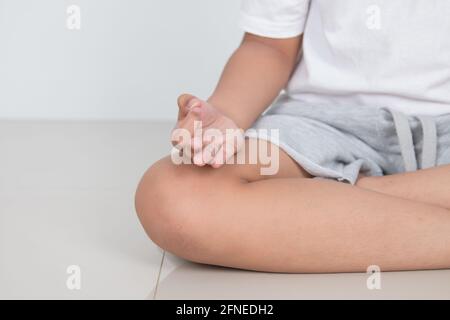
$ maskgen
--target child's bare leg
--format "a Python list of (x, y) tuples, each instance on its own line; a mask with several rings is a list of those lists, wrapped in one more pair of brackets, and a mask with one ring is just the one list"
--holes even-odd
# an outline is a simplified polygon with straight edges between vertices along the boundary
[(443, 165), (438, 167), (406, 173), (377, 177), (363, 177), (356, 183), (360, 187), (398, 197), (435, 205), (450, 209), (450, 165)]
[[(286, 272), (322, 272), (365, 271), (369, 265), (376, 264), (383, 270), (395, 270), (445, 268), (450, 267), (450, 211), (439, 207), (395, 197), (338, 182), (313, 179), (299, 178), (303, 175), (290, 166), (295, 178), (281, 177), (250, 182), (258, 176), (258, 166), (226, 166), (220, 169), (202, 168), (188, 165), (176, 166), (166, 157), (154, 165), (143, 178), (136, 198), (137, 210), (146, 230), (154, 241), (163, 248), (187, 259), (204, 263), (256, 270)], [(284, 160), (280, 162), (281, 168), (290, 163)], [(292, 173), (287, 170), (282, 175)]]

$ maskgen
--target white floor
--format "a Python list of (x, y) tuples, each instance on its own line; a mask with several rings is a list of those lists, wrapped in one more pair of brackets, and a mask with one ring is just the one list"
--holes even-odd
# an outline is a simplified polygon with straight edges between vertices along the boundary
[[(359, 298), (364, 299), (419, 298), (450, 299), (450, 270), (381, 273), (381, 290), (367, 290), (367, 274), (349, 274), (295, 275), (258, 273), (192, 264), (163, 252), (147, 239), (134, 213), (133, 200), (135, 187), (141, 175), (149, 164), (168, 153), (171, 124), (144, 123), (10, 122), (0, 122), (0, 299), (25, 298), (52, 298), (75, 299), (91, 298), (118, 299), (272, 299)], [(73, 277), (65, 271), (72, 265), (79, 266), (81, 271), (81, 290), (71, 290), (66, 286), (67, 279)]]

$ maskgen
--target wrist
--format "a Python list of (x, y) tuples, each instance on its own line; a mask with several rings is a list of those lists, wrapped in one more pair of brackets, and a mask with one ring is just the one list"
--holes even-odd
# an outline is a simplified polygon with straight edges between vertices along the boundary
[(222, 115), (230, 119), (240, 128), (242, 124), (239, 120), (237, 115), (233, 114), (231, 110), (226, 106), (230, 105), (225, 102), (221, 101), (213, 96), (212, 96), (206, 100), (208, 104), (209, 104), (214, 108), (219, 111)]

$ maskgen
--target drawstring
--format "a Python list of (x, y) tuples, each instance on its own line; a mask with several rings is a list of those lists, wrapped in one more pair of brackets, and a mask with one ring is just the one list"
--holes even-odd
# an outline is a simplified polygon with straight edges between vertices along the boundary
[(433, 118), (429, 116), (418, 116), (419, 119), (422, 125), (423, 137), (422, 158), (422, 169), (430, 168), (436, 166), (437, 152), (437, 141), (436, 124)]
[(414, 150), (414, 147), (412, 135), (408, 119), (405, 115), (399, 112), (391, 110), (399, 142), (399, 144), (405, 167), (405, 171), (417, 171), (417, 162)]
[[(390, 109), (391, 114), (392, 114), (399, 142), (400, 148), (404, 163), (405, 171), (416, 171), (418, 167), (414, 146), (412, 134), (409, 124), (409, 120), (405, 114)], [(437, 143), (436, 125), (434, 119), (429, 116), (421, 115), (417, 116), (421, 123), (423, 135), (423, 140), (421, 160), (421, 169), (430, 168), (436, 166)]]

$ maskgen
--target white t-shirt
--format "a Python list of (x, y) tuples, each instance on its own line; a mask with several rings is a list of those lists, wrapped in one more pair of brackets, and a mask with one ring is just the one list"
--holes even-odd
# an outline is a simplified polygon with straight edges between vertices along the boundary
[(427, 114), (436, 115), (450, 112), (450, 0), (242, 0), (240, 25), (247, 32), (262, 36), (274, 38), (289, 38), (303, 33), (303, 51), (302, 58), (293, 75), (286, 89), (286, 98), (313, 105), (362, 105), (378, 107), (389, 107), (410, 114)]

